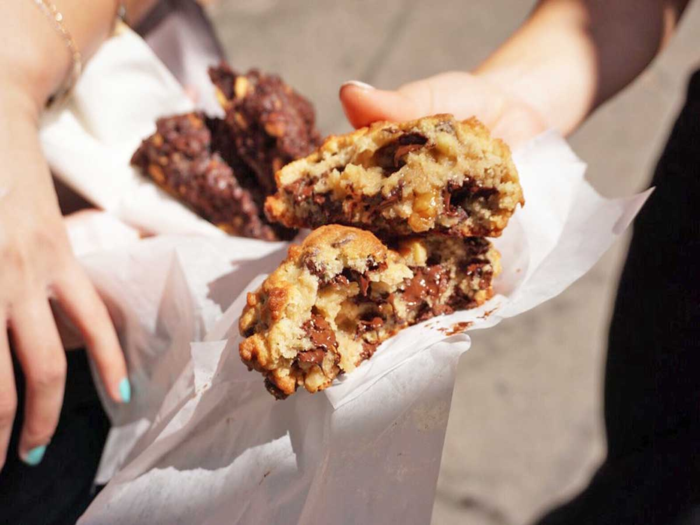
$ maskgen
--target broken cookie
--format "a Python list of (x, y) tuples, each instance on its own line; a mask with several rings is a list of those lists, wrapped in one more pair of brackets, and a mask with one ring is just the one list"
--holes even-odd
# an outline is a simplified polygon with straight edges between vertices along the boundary
[(282, 168), (276, 175), (278, 192), (266, 200), (265, 211), (268, 217), (287, 226), (312, 228), (327, 224), (341, 224), (370, 230), (384, 239), (434, 232), (462, 237), (475, 236), (495, 237), (500, 235), (517, 206), (524, 203), (516, 169), (507, 146), (499, 140), (492, 138), (486, 128), (474, 118), (459, 122), (452, 115), (438, 115), (404, 123), (381, 122), (346, 135), (331, 137), (314, 153)]
[(315, 115), (313, 107), (309, 101), (296, 92), (278, 76), (263, 73), (255, 68), (244, 75), (236, 73), (227, 64), (222, 64), (209, 70), (210, 77), (216, 88), (218, 98), (226, 114), (225, 119), (235, 151), (254, 172), (259, 184), (267, 195), (275, 191), (274, 173), (286, 164), (309, 154), (320, 145), (320, 136), (315, 127)]
[(232, 168), (212, 148), (212, 135), (204, 116), (199, 112), (158, 119), (156, 125), (156, 132), (144, 140), (131, 159), (131, 164), (169, 193), (187, 205), (203, 218), (230, 234), (267, 240), (277, 240), (279, 236), (275, 229), (264, 222), (260, 208), (250, 192), (240, 185)]
[(322, 227), (311, 233), (302, 244), (290, 247), (288, 258), (270, 275), (256, 292), (249, 294), (239, 325), (243, 340), (240, 345), (240, 354), (245, 365), (264, 374), (268, 390), (278, 398), (285, 398), (301, 386), (312, 393), (327, 388), (339, 374), (351, 371), (374, 353), (378, 345), (401, 329), (434, 316), (480, 305), (492, 296), (492, 279), (500, 272), (499, 254), (486, 239), (432, 236), (403, 239), (390, 249), (369, 232), (350, 227), (332, 225)]

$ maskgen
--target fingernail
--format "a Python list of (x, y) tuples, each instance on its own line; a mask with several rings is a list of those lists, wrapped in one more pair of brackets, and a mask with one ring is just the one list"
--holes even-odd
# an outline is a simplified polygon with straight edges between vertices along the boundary
[(46, 450), (46, 446), (42, 445), (34, 448), (27, 453), (22, 459), (27, 465), (34, 466), (38, 465), (42, 460)]
[(123, 378), (119, 384), (119, 391), (121, 399), (123, 403), (129, 403), (131, 398), (131, 386), (128, 378)]
[(346, 82), (340, 87), (350, 86), (354, 86), (364, 90), (373, 90), (377, 89), (373, 86), (369, 84), (359, 81), (355, 80), (351, 80)]

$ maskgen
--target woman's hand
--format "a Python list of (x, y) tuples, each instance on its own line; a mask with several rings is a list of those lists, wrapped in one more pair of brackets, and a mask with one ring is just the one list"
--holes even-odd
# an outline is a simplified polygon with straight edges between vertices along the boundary
[(449, 72), (405, 85), (394, 91), (379, 90), (362, 83), (348, 82), (341, 87), (340, 96), (346, 115), (353, 126), (361, 127), (379, 120), (404, 121), (440, 113), (450, 113), (460, 120), (475, 116), (491, 129), (492, 133), (514, 147), (527, 141), (546, 129), (547, 124), (537, 111), (525, 101), (511, 94), (487, 77), (463, 72)]
[[(130, 394), (125, 361), (107, 309), (73, 255), (59, 209), (47, 164), (41, 151), (38, 135), (36, 105), (22, 93), (0, 89), (0, 114), (4, 115), (0, 129), (0, 468), (4, 465), (12, 427), (17, 410), (24, 410), (24, 422), (19, 444), (20, 457), (29, 464), (39, 464), (55, 430), (61, 409), (66, 375), (66, 360), (52, 312), (50, 300), (54, 300), (81, 332), (109, 394), (117, 402), (129, 402)], [(24, 407), (18, 407), (10, 348), (10, 342), (26, 379), (26, 399)]]

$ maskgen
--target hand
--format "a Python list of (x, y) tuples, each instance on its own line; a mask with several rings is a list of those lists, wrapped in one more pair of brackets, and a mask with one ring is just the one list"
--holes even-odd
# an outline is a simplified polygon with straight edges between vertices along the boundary
[(341, 87), (340, 98), (347, 117), (353, 126), (362, 127), (379, 120), (404, 121), (440, 113), (450, 113), (460, 120), (475, 116), (490, 129), (495, 136), (500, 138), (513, 148), (525, 142), (547, 129), (546, 122), (533, 107), (486, 77), (462, 72), (449, 72), (405, 85), (394, 91), (379, 90), (362, 83), (348, 82)]
[(51, 309), (50, 298), (63, 310), (81, 333), (109, 394), (117, 402), (128, 402), (130, 393), (125, 361), (107, 309), (72, 253), (53, 187), (48, 167), (42, 154), (38, 138), (36, 109), (22, 95), (12, 98), (12, 92), (6, 90), (0, 94), (0, 112), (4, 117), (0, 130), (0, 276), (0, 469), (4, 464), (17, 404), (9, 340), (26, 379), (26, 400), (24, 408), (24, 422), (19, 443), (20, 457), (29, 464), (39, 463), (55, 430), (61, 409), (66, 375), (66, 359)]

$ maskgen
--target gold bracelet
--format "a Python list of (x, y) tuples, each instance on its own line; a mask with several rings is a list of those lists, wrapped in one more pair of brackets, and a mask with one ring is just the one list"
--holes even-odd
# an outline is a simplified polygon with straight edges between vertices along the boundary
[(117, 15), (117, 19), (122, 21), (124, 24), (129, 25), (127, 19), (127, 15), (126, 4), (125, 0), (118, 0)]
[(37, 7), (43, 12), (62, 37), (71, 56), (72, 62), (72, 67), (69, 75), (65, 80), (61, 89), (49, 99), (49, 105), (59, 99), (63, 99), (70, 91), (74, 86), (81, 74), (83, 65), (82, 60), (82, 56), (72, 36), (63, 23), (63, 16), (52, 2), (48, 0), (32, 0)]

